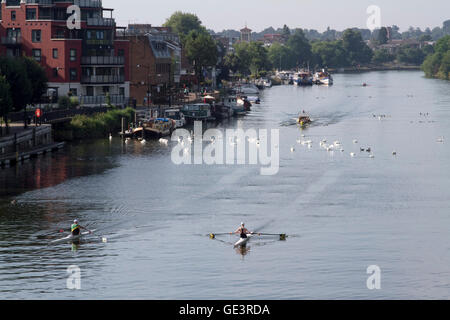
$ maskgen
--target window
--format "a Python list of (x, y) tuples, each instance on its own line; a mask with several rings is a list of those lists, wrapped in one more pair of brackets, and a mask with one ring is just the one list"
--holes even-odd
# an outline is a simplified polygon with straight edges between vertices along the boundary
[(125, 96), (125, 88), (124, 87), (120, 87), (119, 90), (119, 95), (121, 96)]
[(37, 15), (36, 14), (36, 10), (35, 8), (29, 9), (27, 7), (26, 12), (26, 20), (36, 20)]
[(58, 49), (55, 49), (54, 47), (53, 52), (53, 59), (58, 59)]
[(53, 77), (56, 78), (58, 77), (58, 68), (53, 68)]
[(71, 68), (70, 71), (70, 80), (72, 81), (76, 81), (77, 79), (77, 69), (73, 68)]
[(77, 96), (78, 95), (77, 90), (76, 88), (71, 88), (69, 91), (70, 95), (73, 96)]
[(32, 52), (33, 57), (36, 61), (40, 62), (41, 60), (41, 49), (33, 49)]
[(86, 95), (89, 96), (94, 96), (94, 87), (90, 86), (89, 86), (87, 87), (86, 88)]
[(37, 42), (41, 42), (41, 30), (32, 30), (32, 42), (37, 43)]
[(16, 20), (16, 11), (11, 11), (11, 20), (14, 21)]
[(124, 49), (118, 49), (118, 56), (124, 56)]
[(70, 61), (76, 61), (77, 59), (77, 50), (75, 49), (70, 49)]

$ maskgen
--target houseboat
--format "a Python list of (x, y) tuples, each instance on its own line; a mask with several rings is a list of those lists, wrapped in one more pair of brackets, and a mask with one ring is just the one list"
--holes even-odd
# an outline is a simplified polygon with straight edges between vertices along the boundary
[(215, 119), (212, 114), (212, 108), (210, 104), (206, 103), (199, 103), (195, 104), (192, 104), (184, 105), (181, 110), (181, 111), (184, 115), (187, 121), (187, 122), (200, 121), (211, 121), (215, 120)]
[(313, 76), (311, 72), (307, 71), (303, 71), (299, 72), (297, 77), (296, 84), (299, 86), (312, 86), (313, 84)]
[[(229, 107), (232, 109), (234, 117), (235, 116), (239, 116), (246, 115), (247, 111), (244, 100), (240, 97), (236, 96), (229, 96), (225, 98), (224, 97), (223, 102), (222, 102), (224, 106)], [(249, 106), (248, 109), (250, 108)]]
[(164, 115), (167, 118), (171, 119), (175, 121), (176, 128), (180, 128), (185, 126), (186, 124), (186, 120), (184, 115), (181, 111), (180, 109), (167, 109), (169, 110), (165, 110)]

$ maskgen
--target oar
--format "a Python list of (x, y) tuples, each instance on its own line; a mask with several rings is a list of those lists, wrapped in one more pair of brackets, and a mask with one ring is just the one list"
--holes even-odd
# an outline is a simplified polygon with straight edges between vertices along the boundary
[(287, 235), (285, 234), (279, 234), (263, 233), (258, 233), (258, 235), (273, 236), (279, 236), (280, 240), (284, 241), (285, 239), (286, 241)]
[(211, 233), (208, 235), (210, 238), (211, 239), (215, 239), (216, 236), (225, 235), (229, 235), (234, 233), (227, 232), (229, 233)]

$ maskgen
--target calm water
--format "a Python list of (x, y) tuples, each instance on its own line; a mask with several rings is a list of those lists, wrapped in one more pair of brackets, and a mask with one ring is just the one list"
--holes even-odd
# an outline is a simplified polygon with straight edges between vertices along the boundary
[[(280, 128), (280, 172), (274, 176), (260, 176), (258, 166), (177, 166), (171, 163), (171, 147), (152, 142), (144, 145), (134, 141), (124, 146), (119, 139), (72, 144), (59, 153), (28, 162), (18, 167), (0, 170), (0, 298), (51, 299), (316, 299), (381, 299), (449, 298), (450, 289), (450, 82), (424, 79), (421, 72), (376, 72), (363, 74), (335, 75), (335, 86), (304, 88), (290, 86), (274, 87), (262, 92), (261, 101), (241, 123), (244, 128)], [(269, 238), (252, 241), (246, 251), (232, 249), (235, 237), (225, 236), (211, 241), (206, 234), (232, 231), (244, 220), (250, 229), (262, 227), (264, 232), (288, 233), (287, 242)], [(77, 247), (70, 244), (49, 245), (50, 241), (59, 237), (58, 230), (68, 228), (74, 217), (109, 240), (104, 244), (97, 235)], [(71, 264), (81, 267), (81, 290), (70, 290), (66, 288), (67, 269)], [(370, 264), (381, 267), (381, 290), (368, 290), (366, 269)], [(309, 128), (301, 132), (293, 119), (304, 108), (317, 121)], [(329, 153), (318, 145), (322, 139), (341, 142), (345, 151)], [(311, 149), (296, 143), (301, 134), (313, 141)], [(221, 124), (219, 128), (236, 128), (236, 121)], [(359, 148), (371, 146), (374, 159)], [(449, 139), (441, 143), (436, 140), (442, 136)], [(374, 115), (387, 115), (381, 121)]]

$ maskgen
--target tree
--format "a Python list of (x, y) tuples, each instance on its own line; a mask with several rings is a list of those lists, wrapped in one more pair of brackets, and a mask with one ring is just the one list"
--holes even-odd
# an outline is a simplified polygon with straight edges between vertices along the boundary
[(311, 61), (312, 57), (311, 46), (309, 42), (306, 38), (304, 33), (302, 29), (297, 29), (295, 33), (288, 39), (287, 45), (292, 52), (294, 61), (296, 66), (300, 67), (301, 66), (305, 66)]
[(376, 50), (373, 56), (372, 61), (373, 63), (378, 64), (389, 62), (395, 60), (395, 55), (390, 54), (387, 49)]
[(291, 31), (287, 25), (286, 24), (283, 26), (282, 33), (282, 37), (287, 41), (291, 35)]
[(386, 27), (382, 27), (379, 31), (378, 36), (378, 43), (381, 44), (386, 44), (388, 40), (388, 32)]
[(428, 56), (422, 65), (422, 69), (427, 77), (434, 77), (442, 79), (450, 80), (450, 34), (440, 39), (436, 44), (435, 49), (435, 53)]
[(264, 73), (271, 69), (271, 64), (269, 60), (267, 50), (261, 42), (250, 42), (248, 49), (249, 49), (250, 63), (249, 67), (250, 67), (251, 74), (257, 77), (261, 76)]
[(274, 43), (269, 47), (268, 52), (268, 58), (272, 66), (273, 66), (279, 69), (279, 70), (290, 69), (294, 67), (296, 63), (293, 63), (293, 54), (290, 48), (287, 47), (278, 43)]
[(10, 86), (12, 102), (13, 104), (12, 111), (20, 111), (24, 109), (27, 105), (31, 103), (32, 99), (33, 92), (31, 83), (27, 76), (26, 68), (21, 59), (9, 58), (4, 57), (0, 57), (0, 72), (4, 75)]
[(443, 27), (442, 29), (443, 35), (450, 35), (450, 20), (447, 20), (443, 22)]
[(426, 56), (422, 50), (417, 48), (413, 48), (403, 47), (402, 49), (401, 47), (397, 55), (397, 59), (401, 62), (411, 64), (417, 65), (421, 65), (424, 61)]
[(191, 63), (193, 63), (196, 75), (201, 80), (203, 76), (203, 68), (216, 65), (217, 61), (217, 47), (216, 43), (209, 34), (193, 30), (186, 36), (185, 45), (185, 49), (186, 55)]
[[(7, 134), (8, 132), (8, 125), (7, 116), (10, 111), (11, 111), (12, 105), (12, 101), (10, 93), (10, 86), (5, 77), (1, 75), (0, 76), (0, 116), (4, 119), (6, 126)], [(0, 127), (0, 137), (3, 133), (3, 131)]]
[(27, 78), (31, 81), (32, 92), (30, 104), (36, 104), (41, 102), (42, 97), (46, 92), (48, 87), (47, 85), (48, 79), (45, 71), (43, 67), (30, 57), (22, 57), (21, 60), (26, 68)]
[(314, 57), (314, 61), (315, 65), (322, 68), (329, 67), (343, 67), (349, 65), (347, 54), (343, 47), (343, 43), (340, 39), (335, 41), (327, 41), (317, 42), (313, 43), (312, 48), (312, 52)]
[(372, 50), (366, 45), (361, 36), (360, 32), (350, 29), (344, 30), (343, 39), (343, 49), (347, 52), (349, 61), (351, 65), (354, 65), (368, 63), (371, 61), (373, 54)]
[(199, 33), (207, 33), (206, 28), (202, 26), (202, 24), (198, 17), (194, 14), (188, 13), (184, 13), (180, 11), (177, 11), (171, 15), (166, 21), (163, 26), (171, 28), (173, 32), (177, 33), (180, 37), (182, 44), (185, 44), (186, 39), (188, 35), (191, 31), (196, 31)]

